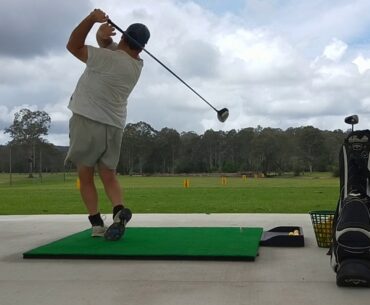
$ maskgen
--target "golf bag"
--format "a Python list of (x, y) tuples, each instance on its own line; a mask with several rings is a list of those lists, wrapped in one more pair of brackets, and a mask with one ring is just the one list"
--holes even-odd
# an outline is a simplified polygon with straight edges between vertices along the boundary
[(370, 287), (370, 181), (370, 169), (369, 165), (370, 143), (370, 130), (359, 130), (350, 132), (341, 148), (339, 156), (340, 174), (340, 194), (335, 215), (333, 221), (333, 230), (331, 252), (331, 264), (336, 274), (337, 286), (359, 286)]

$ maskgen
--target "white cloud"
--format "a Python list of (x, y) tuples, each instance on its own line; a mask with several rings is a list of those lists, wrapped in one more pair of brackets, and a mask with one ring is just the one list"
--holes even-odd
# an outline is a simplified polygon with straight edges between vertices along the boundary
[(324, 57), (328, 58), (328, 59), (336, 62), (340, 60), (342, 58), (348, 47), (348, 45), (342, 41), (335, 38), (333, 38), (332, 42), (327, 46), (325, 48), (323, 54)]
[(359, 73), (363, 74), (364, 73), (368, 70), (370, 69), (370, 58), (365, 58), (361, 55), (357, 56), (352, 62), (357, 66)]

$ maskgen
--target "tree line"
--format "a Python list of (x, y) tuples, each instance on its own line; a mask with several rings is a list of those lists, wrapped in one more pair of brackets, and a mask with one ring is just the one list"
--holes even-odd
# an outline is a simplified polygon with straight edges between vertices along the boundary
[(144, 121), (126, 125), (124, 132), (122, 148), (118, 170), (124, 174), (137, 173), (204, 173), (227, 172), (259, 172), (265, 175), (274, 174), (280, 174), (284, 172), (293, 172), (297, 175), (303, 172), (322, 171), (331, 171), (338, 174), (338, 155), (340, 147), (347, 133), (341, 130), (325, 131), (309, 126), (294, 128), (289, 128), (285, 131), (278, 128), (244, 128), (239, 130), (221, 131), (208, 130), (200, 135), (194, 132), (186, 132), (178, 133), (175, 129), (165, 128), (157, 131)]
[[(278, 128), (249, 127), (238, 130), (223, 131), (207, 130), (202, 135), (192, 131), (180, 133), (174, 129), (164, 128), (158, 131), (145, 122), (128, 123), (124, 130), (120, 159), (117, 170), (120, 174), (157, 174), (200, 173), (257, 173), (263, 173), (264, 175), (279, 174), (286, 172), (293, 172), (298, 175), (304, 172), (321, 171), (330, 171), (338, 175), (338, 155), (339, 149), (347, 133), (341, 130), (328, 131), (318, 129), (312, 126), (305, 126), (283, 130)], [(10, 134), (12, 140), (5, 146), (0, 146), (0, 171), (7, 173), (10, 169), (14, 172), (41, 172), (48, 171), (55, 172), (64, 171), (64, 160), (68, 148), (55, 146), (45, 140), (43, 136), (47, 135), (51, 120), (46, 112), (33, 112), (27, 109), (23, 109), (15, 115), (13, 124), (4, 131)]]

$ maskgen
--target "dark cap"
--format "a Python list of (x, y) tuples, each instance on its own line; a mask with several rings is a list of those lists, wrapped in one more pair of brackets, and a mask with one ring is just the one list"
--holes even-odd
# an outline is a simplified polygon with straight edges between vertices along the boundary
[(148, 28), (143, 24), (139, 23), (134, 23), (129, 26), (126, 30), (124, 36), (128, 38), (129, 42), (132, 42), (136, 48), (142, 49), (148, 41), (150, 37), (150, 33)]

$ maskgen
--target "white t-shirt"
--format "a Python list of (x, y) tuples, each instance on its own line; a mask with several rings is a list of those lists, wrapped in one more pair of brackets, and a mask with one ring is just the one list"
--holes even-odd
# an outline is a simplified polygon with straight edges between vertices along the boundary
[(135, 59), (122, 50), (117, 50), (117, 45), (113, 44), (106, 48), (98, 48), (91, 46), (87, 46), (88, 50), (88, 58), (86, 64), (86, 68), (79, 80), (69, 103), (68, 107), (72, 112), (102, 123), (114, 126), (123, 129), (126, 123), (127, 109), (127, 99), (137, 82), (139, 78), (144, 62), (140, 59)]

